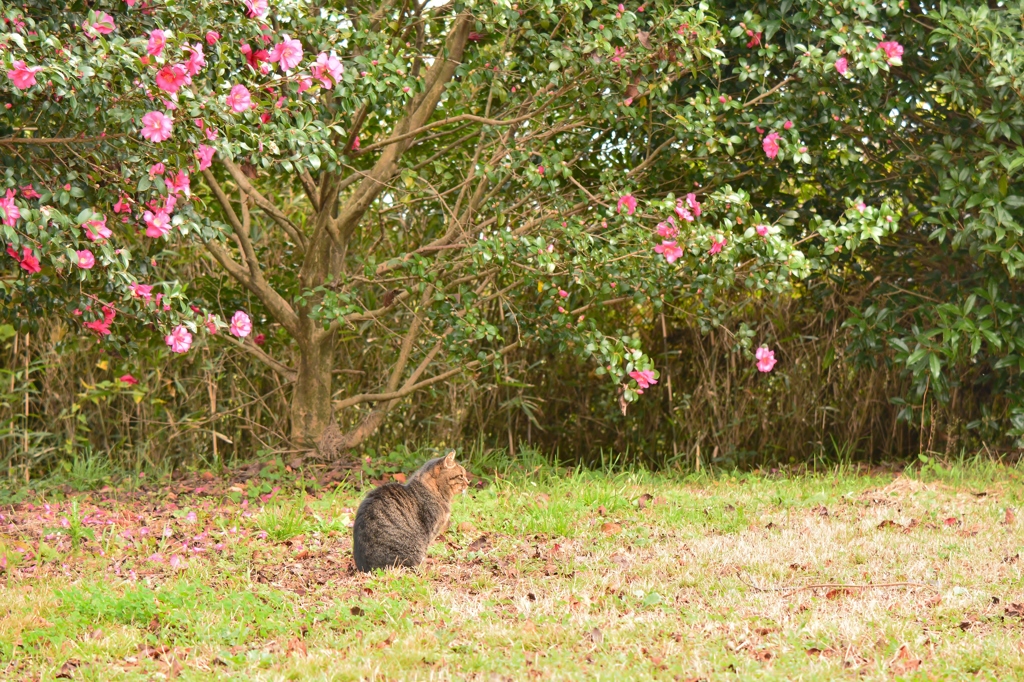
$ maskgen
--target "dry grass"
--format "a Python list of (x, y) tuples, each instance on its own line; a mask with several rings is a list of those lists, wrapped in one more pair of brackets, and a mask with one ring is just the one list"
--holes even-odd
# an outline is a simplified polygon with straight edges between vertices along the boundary
[[(549, 470), (497, 479), (457, 501), (450, 534), (434, 546), (423, 569), (364, 576), (352, 572), (346, 526), (360, 493), (345, 487), (304, 497), (282, 491), (261, 511), (221, 497), (179, 496), (170, 510), (165, 497), (80, 498), (80, 515), (104, 508), (117, 531), (99, 531), (73, 551), (66, 533), (39, 542), (69, 511), (68, 503), (51, 500), (51, 515), (21, 507), (1, 509), (0, 540), (10, 554), (19, 542), (30, 557), (0, 576), (0, 674), (5, 679), (51, 679), (62, 671), (76, 679), (253, 679), (257, 680), (442, 679), (1024, 679), (1020, 524), (1015, 516), (1024, 488), (1014, 468), (962, 472), (932, 471), (923, 478), (841, 475), (779, 479), (750, 476), (685, 481), (645, 474), (561, 473)], [(157, 539), (116, 540), (122, 530), (140, 527), (138, 512)], [(191, 546), (217, 542), (222, 548), (190, 553), (180, 546), (204, 530), (208, 535)], [(259, 529), (271, 527), (279, 539), (300, 532), (283, 543), (260, 537)], [(856, 584), (868, 587), (791, 589), (818, 584)], [(145, 561), (155, 548), (167, 556), (163, 562)], [(174, 551), (182, 558), (176, 570), (166, 563)]]

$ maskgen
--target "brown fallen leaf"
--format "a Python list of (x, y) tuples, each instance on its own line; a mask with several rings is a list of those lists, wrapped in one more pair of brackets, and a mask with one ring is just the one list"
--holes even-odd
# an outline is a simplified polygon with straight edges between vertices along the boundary
[(845, 588), (834, 588), (829, 590), (826, 594), (826, 599), (831, 599), (829, 600), (837, 599), (847, 594), (848, 590)]
[(1011, 556), (1004, 557), (1002, 560), (1003, 563), (1015, 563), (1019, 561), (1019, 553)]
[(1005, 608), (1004, 612), (1007, 617), (1011, 617), (1018, 618), (1024, 617), (1024, 604), (1016, 603), (1012, 603)]
[(955, 517), (949, 517), (944, 520), (944, 525), (948, 527), (961, 525), (961, 521)]
[(1011, 526), (1015, 524), (1016, 517), (1013, 508), (1007, 507), (1004, 513), (1003, 525)]
[(899, 525), (894, 521), (890, 519), (886, 519), (879, 523), (877, 527), (879, 529), (883, 529), (891, 527), (895, 527)]
[(472, 523), (467, 521), (459, 523), (458, 528), (459, 532), (470, 534), (474, 532), (475, 528)]
[(770, 651), (766, 650), (754, 650), (750, 652), (754, 659), (760, 662), (770, 662), (774, 658), (774, 654)]
[(482, 536), (473, 541), (467, 548), (467, 551), (474, 552), (481, 551), (489, 547), (489, 537), (486, 535), (482, 535)]
[(357, 606), (351, 606), (350, 611), (351, 615), (359, 617), (364, 615), (365, 611), (361, 607)]
[(68, 659), (61, 667), (60, 671), (55, 677), (59, 679), (71, 679), (75, 670), (80, 666), (80, 661), (76, 659)]
[(647, 493), (643, 493), (638, 500), (638, 509), (643, 510), (648, 507), (652, 499), (653, 501), (653, 496)]
[(914, 657), (906, 644), (902, 644), (894, 657), (890, 663), (891, 667), (896, 674), (905, 674), (917, 670), (922, 663), (921, 659)]
[(167, 674), (170, 679), (177, 679), (180, 675), (183, 669), (183, 664), (176, 658), (172, 658), (169, 665)]
[(591, 641), (596, 645), (600, 645), (603, 641), (603, 633), (599, 628), (595, 627), (588, 634)]
[(623, 530), (621, 524), (614, 522), (607, 522), (601, 525), (601, 532), (607, 535), (613, 535), (617, 534)]
[(208, 481), (212, 481), (215, 477), (213, 473), (209, 471), (203, 471), (200, 476), (203, 480)]
[(393, 480), (397, 482), (402, 484), (406, 483), (407, 479), (406, 474), (400, 472), (398, 473), (393, 473), (392, 476)]
[(981, 526), (978, 524), (973, 524), (973, 525), (965, 529), (958, 531), (958, 535), (962, 537), (973, 537), (977, 535), (981, 529)]

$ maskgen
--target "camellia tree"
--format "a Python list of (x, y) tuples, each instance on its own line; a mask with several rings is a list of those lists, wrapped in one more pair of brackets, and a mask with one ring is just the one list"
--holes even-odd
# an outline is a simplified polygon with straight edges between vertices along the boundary
[[(551, 342), (589, 363), (619, 391), (623, 410), (660, 376), (636, 335), (604, 310), (687, 303), (707, 327), (721, 321), (720, 295), (736, 289), (778, 293), (866, 241), (894, 232), (900, 216), (886, 200), (867, 205), (849, 195), (840, 214), (807, 220), (770, 202), (751, 204), (751, 192), (733, 182), (703, 182), (715, 158), (746, 159), (751, 171), (813, 162), (800, 130), (766, 109), (795, 76), (752, 67), (744, 97), (723, 93), (722, 19), (702, 4), (553, 2), (372, 3), (317, 1), (100, 0), (88, 6), (37, 1), (6, 9), (1, 41), (6, 109), (0, 134), (6, 185), (1, 207), (8, 258), (1, 277), (5, 316), (23, 326), (45, 315), (61, 316), (126, 354), (150, 338), (161, 338), (173, 353), (189, 353), (197, 344), (233, 342), (291, 383), (291, 437), (331, 455), (359, 444), (380, 425), (395, 402), (425, 387), (486, 366), (500, 366), (502, 356), (531, 341)], [(847, 24), (857, 36), (856, 66), (883, 80), (902, 50), (864, 15)], [(811, 47), (792, 68), (805, 78), (837, 80), (845, 75), (849, 58)], [(198, 290), (217, 271), (257, 301), (249, 310), (222, 310)], [(740, 333), (738, 342), (760, 371), (771, 372), (776, 359), (764, 340)]]

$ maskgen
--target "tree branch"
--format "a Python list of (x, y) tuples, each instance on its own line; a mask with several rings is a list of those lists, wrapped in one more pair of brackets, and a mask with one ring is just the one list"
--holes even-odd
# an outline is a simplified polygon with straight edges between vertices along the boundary
[[(306, 245), (306, 239), (297, 226), (278, 208), (255, 188), (237, 165), (228, 158), (219, 158), (220, 162), (229, 172), (239, 188), (252, 198), (254, 203), (271, 217), (298, 245), (304, 249)], [(209, 171), (203, 171), (204, 177)]]

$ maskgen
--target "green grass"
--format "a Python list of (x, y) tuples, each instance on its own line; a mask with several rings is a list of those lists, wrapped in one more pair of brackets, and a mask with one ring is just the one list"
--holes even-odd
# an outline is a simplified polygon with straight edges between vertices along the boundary
[[(9, 568), (0, 574), (0, 679), (53, 679), (62, 671), (84, 680), (148, 680), (175, 675), (184, 680), (532, 679), (880, 680), (901, 679), (1024, 679), (1020, 605), (1024, 598), (1020, 556), (1024, 539), (1016, 516), (1024, 491), (1018, 470), (968, 461), (946, 469), (930, 463), (908, 476), (857, 475), (850, 469), (789, 478), (739, 474), (687, 479), (639, 472), (601, 473), (529, 467), (530, 474), (508, 472), (455, 501), (450, 532), (434, 544), (422, 569), (363, 575), (351, 571), (349, 525), (361, 495), (348, 488), (313, 494), (301, 493), (283, 476), (273, 482), (282, 488), (264, 506), (236, 493), (175, 499), (80, 495), (44, 508), (0, 507), (0, 552)], [(915, 583), (893, 587), (774, 589), (837, 584)]]

